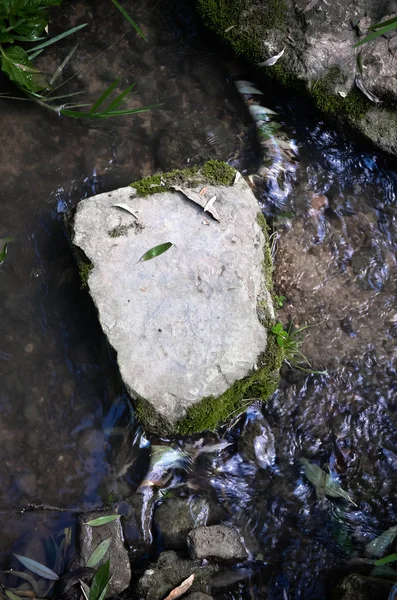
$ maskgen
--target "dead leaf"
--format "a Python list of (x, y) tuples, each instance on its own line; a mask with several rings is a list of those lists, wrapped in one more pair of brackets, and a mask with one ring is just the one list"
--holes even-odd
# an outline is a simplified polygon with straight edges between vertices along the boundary
[(138, 219), (138, 218), (132, 210), (127, 204), (121, 203), (116, 204), (112, 205), (112, 207), (118, 208), (129, 213), (130, 214), (136, 219)]
[(166, 600), (175, 600), (185, 594), (187, 590), (191, 587), (194, 581), (195, 576), (194, 572), (193, 574), (181, 583), (181, 585), (173, 589), (170, 593), (165, 599)]
[[(181, 193), (187, 198), (200, 206), (205, 210), (208, 203), (206, 199), (197, 192), (189, 188), (182, 188), (178, 186), (172, 186), (172, 189)], [(216, 221), (220, 222), (219, 216), (216, 210), (210, 206), (207, 210), (213, 217)]]
[(241, 177), (241, 173), (238, 171), (236, 171), (235, 176), (233, 181), (233, 185), (234, 185), (238, 182)]
[(199, 193), (200, 195), (204, 195), (208, 190), (208, 188), (207, 187), (203, 187), (200, 191)]
[(215, 212), (217, 216), (214, 218), (217, 218), (218, 221), (220, 221), (219, 216), (216, 210), (213, 206), (213, 205), (216, 200), (216, 195), (215, 195), (209, 199), (204, 208), (205, 213), (206, 212), (209, 212), (215, 216), (214, 214)]
[(274, 56), (266, 60), (256, 64), (258, 65), (256, 66), (264, 67), (271, 66), (275, 64), (283, 55), (285, 51), (285, 48), (283, 48), (281, 52)]
[(305, 8), (304, 7), (303, 13), (307, 12), (315, 7), (319, 2), (319, 0), (310, 0), (310, 1)]
[(356, 85), (365, 96), (372, 102), (377, 103), (381, 103), (382, 101), (365, 87), (364, 83), (362, 79), (361, 75), (357, 74), (355, 78), (355, 81)]

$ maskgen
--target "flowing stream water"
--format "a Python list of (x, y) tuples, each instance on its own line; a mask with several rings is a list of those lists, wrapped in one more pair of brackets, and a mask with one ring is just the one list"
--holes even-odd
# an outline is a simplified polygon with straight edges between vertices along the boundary
[[(19, 512), (31, 504), (89, 508), (132, 495), (146, 472), (151, 446), (131, 417), (128, 399), (119, 383), (116, 365), (100, 330), (93, 305), (82, 287), (63, 226), (63, 214), (84, 197), (119, 187), (156, 172), (198, 164), (212, 157), (224, 160), (246, 173), (253, 173), (261, 162), (254, 126), (230, 76), (247, 70), (225, 56), (198, 26), (191, 2), (140, 0), (134, 4), (134, 17), (148, 34), (149, 42), (140, 39), (108, 1), (85, 1), (54, 11), (51, 34), (86, 21), (90, 25), (78, 33), (79, 47), (64, 77), (87, 68), (64, 87), (69, 91), (82, 90), (91, 101), (118, 76), (124, 86), (137, 82), (131, 106), (162, 104), (158, 109), (131, 117), (92, 123), (62, 118), (30, 103), (1, 100), (1, 195), (0, 238), (14, 236), (5, 262), (1, 265), (0, 324), (0, 480), (1, 564), (9, 567), (12, 552), (33, 553), (38, 561), (43, 555), (42, 540), (73, 519), (72, 512), (44, 516), (36, 512)], [(266, 85), (262, 103), (277, 111), (284, 130), (298, 149), (291, 195), (283, 201), (258, 190), (258, 199), (275, 232), (275, 292), (286, 297), (279, 320), (300, 327), (308, 324), (301, 350), (316, 370), (327, 370), (327, 375), (313, 375), (285, 368), (279, 390), (263, 409), (264, 420), (256, 407), (236, 420), (228, 430), (219, 432), (230, 445), (214, 454), (203, 454), (188, 472), (176, 471), (167, 491), (187, 497), (205, 493), (222, 507), (227, 519), (242, 528), (252, 558), (244, 573), (212, 590), (214, 598), (324, 599), (332, 588), (334, 574), (355, 553), (360, 555), (373, 537), (397, 522), (396, 340), (397, 336), (396, 272), (396, 196), (397, 172), (395, 163), (307, 111), (307, 105)], [(301, 459), (308, 459), (335, 475), (353, 500), (319, 498), (305, 476)], [(68, 39), (41, 58), (43, 68), (52, 73), (77, 40)], [(247, 432), (254, 422), (262, 428), (253, 452), (248, 449)], [(173, 440), (174, 445), (184, 446), (187, 440)]]

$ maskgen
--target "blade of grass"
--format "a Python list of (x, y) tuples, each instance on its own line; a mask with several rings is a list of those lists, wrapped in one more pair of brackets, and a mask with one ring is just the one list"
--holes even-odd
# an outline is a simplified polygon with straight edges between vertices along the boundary
[(111, 0), (116, 7), (124, 17), (137, 32), (146, 42), (148, 40), (147, 39), (143, 32), (138, 25), (130, 16), (126, 11), (119, 3), (117, 0)]
[(355, 48), (367, 43), (397, 28), (397, 21), (378, 29), (372, 33), (368, 35), (363, 39), (356, 43), (353, 47)]
[(134, 83), (126, 88), (116, 99), (112, 101), (110, 105), (107, 108), (105, 112), (107, 113), (112, 110), (113, 110), (119, 106), (127, 95), (134, 88), (136, 84)]
[(129, 115), (147, 111), (160, 106), (159, 104), (154, 106), (145, 107), (138, 109), (127, 110), (121, 111), (116, 111), (109, 113), (105, 112), (101, 113), (91, 113), (75, 111), (73, 110), (63, 109), (59, 112), (64, 116), (68, 116), (71, 117), (80, 118), (103, 119), (115, 116)]
[(96, 113), (96, 112), (99, 107), (107, 98), (117, 86), (120, 80), (118, 77), (105, 91), (92, 106), (90, 113), (92, 114)]
[(43, 52), (43, 49), (41, 49), (29, 55), (30, 60), (32, 60), (38, 56)]
[(30, 56), (30, 53), (44, 48), (57, 42), (87, 26), (87, 22), (83, 24), (79, 25), (68, 30), (36, 46), (27, 50), (27, 52)]
[(52, 86), (53, 84), (60, 75), (67, 64), (74, 54), (78, 47), (78, 44), (76, 44), (64, 60), (59, 66), (54, 73), (50, 80), (50, 85)]
[(374, 25), (369, 28), (372, 30), (376, 30), (380, 28), (388, 25), (393, 23), (397, 23), (397, 17), (393, 17), (393, 18), (387, 20), (380, 23)]

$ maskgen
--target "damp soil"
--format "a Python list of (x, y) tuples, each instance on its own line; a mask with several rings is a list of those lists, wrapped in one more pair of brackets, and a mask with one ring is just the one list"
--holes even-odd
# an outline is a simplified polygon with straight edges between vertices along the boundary
[[(67, 119), (28, 102), (1, 100), (1, 204), (0, 237), (13, 236), (5, 263), (1, 264), (0, 325), (0, 483), (1, 563), (9, 567), (12, 551), (45, 559), (44, 540), (74, 520), (73, 509), (92, 508), (128, 497), (135, 491), (149, 464), (150, 444), (135, 421), (88, 294), (82, 288), (63, 224), (63, 215), (85, 197), (119, 187), (156, 172), (198, 164), (212, 158), (225, 160), (248, 175), (261, 161), (254, 128), (230, 76), (247, 70), (229, 59), (199, 27), (191, 2), (135, 1), (132, 14), (149, 38), (145, 43), (107, 2), (64, 2), (62, 10), (53, 10), (50, 35), (86, 21), (89, 26), (41, 56), (39, 65), (51, 74), (78, 41), (79, 46), (64, 75), (66, 79), (80, 72), (62, 88), (69, 92), (82, 91), (83, 100), (92, 101), (118, 76), (122, 87), (137, 83), (127, 107), (161, 104), (157, 109), (131, 117), (95, 122)], [(208, 494), (242, 530), (252, 557), (245, 579), (212, 589), (214, 598), (324, 599), (332, 592), (333, 574), (355, 553), (361, 555), (367, 542), (397, 521), (396, 339), (397, 335), (396, 273), (396, 163), (306, 110), (308, 106), (266, 85), (264, 101), (278, 112), (283, 128), (299, 149), (291, 194), (282, 202), (258, 190), (257, 195), (275, 234), (275, 292), (286, 297), (279, 319), (298, 328), (307, 325), (301, 349), (315, 370), (327, 370), (326, 375), (312, 375), (285, 368), (280, 388), (263, 411), (274, 440), (275, 461), (266, 469), (241, 448), (244, 417), (221, 435), (232, 444), (215, 457), (200, 459), (188, 474), (176, 474), (166, 487), (185, 497)], [(337, 476), (356, 504), (318, 498), (303, 473), (299, 459), (306, 458)], [(54, 505), (70, 512), (52, 514), (23, 511), (29, 505)], [(2, 80), (3, 90), (12, 89)]]

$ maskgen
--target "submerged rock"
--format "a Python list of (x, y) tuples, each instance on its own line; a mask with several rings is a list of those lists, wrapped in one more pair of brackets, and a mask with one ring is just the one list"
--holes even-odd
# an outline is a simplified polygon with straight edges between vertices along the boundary
[(147, 600), (160, 600), (166, 596), (171, 590), (178, 586), (187, 578), (194, 573), (195, 577), (193, 584), (189, 591), (194, 592), (205, 591), (206, 585), (213, 575), (217, 570), (216, 565), (210, 565), (202, 566), (199, 561), (186, 560), (178, 557), (178, 555), (172, 550), (161, 553), (155, 566), (145, 571), (138, 584), (138, 597)]
[(388, 600), (390, 589), (391, 591), (391, 583), (383, 580), (356, 574), (351, 574), (343, 579), (343, 580), (334, 593), (334, 597), (340, 600), (372, 600), (376, 597), (376, 600)]
[(123, 536), (121, 527), (120, 520), (116, 520), (106, 524), (92, 527), (87, 524), (89, 521), (108, 514), (114, 514), (114, 511), (108, 513), (104, 512), (96, 512), (88, 513), (80, 517), (79, 525), (80, 529), (79, 538), (80, 556), (74, 567), (85, 567), (91, 555), (100, 543), (107, 539), (111, 540), (109, 549), (98, 565), (99, 566), (108, 560), (110, 561), (110, 572), (112, 576), (106, 597), (114, 596), (121, 593), (129, 586), (131, 578), (131, 568), (128, 553), (124, 546)]
[(396, 6), (386, 2), (374, 2), (370, 0), (339, 0), (328, 2), (316, 0), (233, 0), (223, 3), (213, 0), (196, 0), (196, 4), (204, 22), (239, 54), (257, 64), (274, 57), (284, 49), (282, 56), (270, 66), (262, 66), (261, 72), (288, 87), (306, 91), (320, 110), (343, 118), (386, 151), (397, 154), (397, 113), (395, 108), (397, 99), (397, 64), (394, 59), (396, 38), (394, 31), (356, 49), (354, 45), (370, 32), (369, 27), (394, 17)]
[[(203, 183), (193, 188), (183, 188), (192, 200), (172, 187), (169, 175), (136, 183), (138, 191), (149, 196), (140, 197), (132, 186), (83, 200), (78, 206), (74, 220), (74, 243), (93, 264), (88, 273), (88, 283), (91, 295), (97, 307), (102, 328), (116, 352), (122, 378), (138, 407), (138, 412), (148, 428), (162, 433), (177, 430), (185, 432), (215, 427), (219, 421), (228, 417), (253, 387), (264, 398), (274, 391), (279, 358), (266, 356), (267, 342), (266, 320), (274, 313), (266, 284), (270, 269), (267, 243), (261, 226), (258, 221), (259, 207), (253, 194), (242, 177), (232, 186), (204, 185), (208, 179), (196, 173), (195, 185), (201, 176)], [(148, 251), (166, 243), (173, 244), (166, 252), (149, 260), (141, 260)], [(219, 222), (195, 202), (206, 204), (210, 200)], [(231, 183), (234, 170), (222, 163), (217, 163), (227, 175)], [(181, 174), (175, 181), (176, 187), (181, 185)]]
[(193, 559), (212, 559), (227, 562), (238, 562), (248, 558), (248, 553), (237, 529), (233, 527), (224, 525), (215, 525), (207, 527), (200, 527), (191, 531), (188, 536), (188, 542), (189, 552)]
[(187, 543), (187, 535), (193, 528), (208, 524), (210, 520), (210, 504), (206, 498), (172, 498), (166, 500), (160, 505), (156, 509), (154, 513), (154, 522), (157, 530), (160, 534), (161, 540), (166, 548), (176, 550), (183, 549)]
[(191, 594), (190, 593), (187, 597), (186, 595), (186, 600), (214, 600), (211, 598), (213, 597), (201, 592), (195, 592)]

